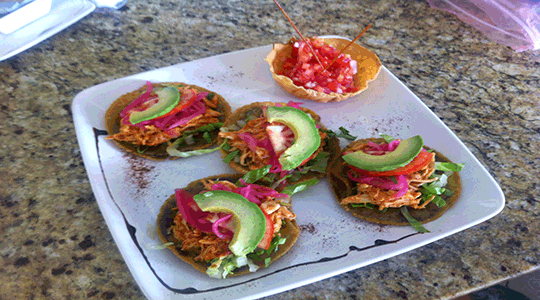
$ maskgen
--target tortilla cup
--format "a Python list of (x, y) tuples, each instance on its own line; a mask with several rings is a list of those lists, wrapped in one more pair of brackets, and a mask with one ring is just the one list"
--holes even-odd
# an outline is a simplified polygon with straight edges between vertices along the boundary
[[(121, 119), (119, 115), (122, 110), (146, 91), (146, 85), (137, 90), (123, 95), (119, 98), (110, 106), (105, 115), (106, 126), (109, 136), (119, 132)], [(113, 140), (119, 147), (138, 156), (156, 160), (176, 159), (180, 157), (173, 157), (168, 154), (166, 150), (168, 143), (166, 142), (159, 145), (150, 147), (140, 146), (127, 142)], [(216, 93), (201, 87), (184, 83), (176, 82), (165, 82), (152, 85), (155, 87), (161, 87), (173, 85), (176, 86), (186, 86), (202, 92), (207, 92), (218, 98), (218, 107), (215, 109), (222, 113), (218, 118), (220, 122), (224, 122), (231, 113), (231, 108), (224, 98)], [(209, 133), (211, 137), (212, 142), (208, 143), (202, 137), (203, 133), (195, 135), (195, 143), (192, 145), (185, 145), (178, 148), (181, 152), (203, 149), (207, 148), (217, 143), (217, 137), (219, 129)]]
[[(163, 243), (173, 242), (174, 244), (167, 247), (178, 257), (198, 270), (206, 274), (206, 271), (209, 264), (193, 259), (199, 254), (194, 252), (181, 251), (181, 241), (178, 240), (171, 234), (169, 229), (175, 217), (178, 212), (176, 199), (174, 194), (164, 202), (157, 219), (157, 232), (160, 239)], [(269, 257), (271, 258), (270, 263), (275, 261), (289, 251), (300, 235), (300, 229), (295, 220), (291, 221), (283, 220), (283, 224), (280, 232), (281, 236), (286, 238), (285, 243), (279, 246), (276, 252), (272, 253)], [(202, 182), (206, 180), (221, 181), (226, 180), (235, 183), (243, 176), (240, 174), (222, 174), (201, 179), (193, 182), (183, 189), (192, 194), (197, 194), (205, 190), (204, 186)], [(251, 273), (246, 265), (245, 267), (234, 270), (234, 274), (228, 276), (236, 276)], [(260, 262), (253, 261), (261, 267), (265, 267), (264, 261)]]
[[(239, 108), (227, 119), (222, 128), (229, 128), (233, 126), (237, 126), (237, 122), (245, 119), (249, 116), (254, 116), (259, 117), (263, 115), (263, 107), (268, 106), (274, 106), (279, 103), (269, 102), (256, 102)], [(324, 145), (322, 150), (330, 153), (330, 159), (340, 153), (339, 139), (332, 137), (334, 138), (327, 137), (325, 146)], [(228, 164), (236, 171), (244, 174), (250, 171), (249, 166), (244, 166), (232, 159)], [(316, 124), (320, 126), (320, 130), (328, 130), (320, 122), (320, 116), (313, 111), (302, 107), (301, 110), (310, 115), (315, 120)], [(320, 179), (326, 176), (327, 174), (310, 171), (303, 175), (299, 181), (305, 180), (316, 177)], [(223, 159), (230, 153), (222, 149), (220, 149)], [(218, 143), (221, 144), (226, 140), (223, 138), (218, 136)], [(281, 103), (282, 105), (286, 105), (286, 103)]]
[[(287, 44), (274, 44), (272, 50), (265, 59), (269, 64), (272, 76), (277, 83), (287, 92), (299, 98), (306, 99), (322, 103), (342, 101), (351, 97), (357, 95), (368, 88), (368, 83), (376, 79), (381, 69), (382, 65), (376, 54), (365, 48), (355, 43), (348, 47), (344, 53), (350, 55), (352, 59), (357, 61), (358, 72), (354, 76), (354, 86), (360, 89), (352, 93), (325, 93), (295, 85), (291, 79), (284, 75), (284, 65), (287, 59), (291, 55), (294, 43), (298, 40), (292, 37)], [(340, 50), (346, 47), (350, 42), (349, 40), (336, 38), (322, 38), (325, 43), (331, 45)]]
[[(344, 209), (348, 211), (357, 217), (375, 223), (393, 225), (410, 225), (406, 218), (402, 215), (399, 208), (388, 208), (386, 212), (381, 212), (378, 208), (370, 209), (368, 208), (354, 207), (348, 204), (341, 204), (341, 200), (347, 197), (357, 195), (356, 182), (349, 179), (346, 172), (350, 169), (343, 159), (340, 155), (328, 164), (328, 177), (336, 199)], [(411, 216), (421, 223), (426, 223), (434, 220), (438, 218), (456, 202), (460, 195), (461, 191), (461, 185), (459, 173), (455, 172), (449, 177), (447, 188), (454, 192), (449, 196), (441, 196), (446, 202), (445, 206), (439, 207), (431, 201), (424, 209), (408, 209)], [(371, 138), (369, 139), (359, 140), (352, 143), (343, 150), (342, 153), (349, 149), (352, 145), (360, 143), (366, 143), (370, 141), (377, 143), (381, 143), (385, 139), (377, 138)], [(452, 162), (440, 153), (428, 147), (424, 146), (425, 150), (433, 150), (437, 162)]]

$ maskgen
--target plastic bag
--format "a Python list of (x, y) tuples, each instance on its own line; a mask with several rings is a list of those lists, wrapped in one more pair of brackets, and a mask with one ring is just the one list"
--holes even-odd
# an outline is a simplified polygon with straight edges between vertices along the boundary
[(519, 52), (527, 50), (540, 49), (540, 0), (427, 0), (431, 7), (447, 11), (452, 13), (465, 22), (480, 30), (495, 42), (509, 46)]

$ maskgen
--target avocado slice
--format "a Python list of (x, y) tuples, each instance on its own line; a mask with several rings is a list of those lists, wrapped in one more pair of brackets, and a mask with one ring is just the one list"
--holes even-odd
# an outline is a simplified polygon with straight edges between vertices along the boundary
[(237, 256), (244, 256), (249, 253), (253, 252), (264, 236), (266, 229), (266, 219), (262, 211), (257, 204), (251, 202), (242, 196), (233, 192), (216, 190), (195, 195), (194, 200), (203, 211), (228, 213), (233, 215), (233, 218), (236, 224), (236, 229), (233, 237), (229, 245), (231, 252)]
[(383, 155), (372, 155), (359, 151), (342, 156), (344, 160), (348, 164), (363, 170), (374, 171), (390, 171), (406, 165), (412, 161), (420, 152), (424, 145), (423, 138), (419, 135), (417, 135), (402, 141), (395, 150)]
[(130, 115), (129, 120), (131, 124), (135, 124), (152, 119), (162, 116), (171, 111), (175, 107), (177, 106), (180, 101), (180, 93), (178, 89), (174, 87), (165, 87), (155, 92), (159, 99), (157, 103), (153, 105), (149, 108), (143, 111), (134, 112)]
[(310, 157), (319, 147), (321, 143), (321, 139), (315, 121), (306, 113), (301, 110), (291, 107), (287, 107), (267, 106), (267, 118), (269, 123), (277, 122), (288, 126), (294, 133), (295, 137), (295, 141), (291, 147), (284, 151), (278, 159), (281, 165), (283, 170), (292, 170), (299, 166), (302, 162)]

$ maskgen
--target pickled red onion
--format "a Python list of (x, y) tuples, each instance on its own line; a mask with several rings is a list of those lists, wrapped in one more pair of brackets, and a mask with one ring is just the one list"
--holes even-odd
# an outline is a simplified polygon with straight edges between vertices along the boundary
[(232, 234), (229, 230), (225, 229), (225, 233), (221, 233), (219, 230), (219, 227), (221, 223), (227, 222), (232, 218), (232, 214), (230, 214), (217, 220), (212, 224), (212, 232), (221, 239), (231, 239), (233, 235)]
[(150, 82), (146, 82), (149, 86), (146, 92), (130, 104), (120, 113), (120, 117), (122, 117), (122, 121), (124, 124), (133, 125), (144, 129), (148, 125), (153, 125), (162, 130), (169, 131), (178, 126), (186, 124), (192, 119), (206, 112), (206, 107), (201, 100), (208, 95), (208, 92), (199, 93), (196, 97), (197, 97), (192, 104), (175, 114), (163, 117), (159, 117), (134, 124), (129, 123), (129, 115), (126, 114), (131, 110), (142, 104), (149, 96), (152, 90), (152, 86)]
[(287, 198), (288, 196), (287, 194), (279, 193), (273, 189), (268, 187), (255, 184), (248, 184), (242, 179), (239, 181), (246, 187), (241, 187), (237, 188), (234, 192), (240, 194), (252, 202), (259, 204), (261, 199), (265, 199), (263, 198), (269, 196), (276, 198)]
[(211, 190), (216, 190), (231, 191), (232, 193), (232, 190), (228, 187), (223, 184), (217, 183), (215, 184), (213, 184), (211, 188), (213, 189)]
[(176, 120), (171, 124), (166, 125), (168, 130), (169, 130), (175, 127), (185, 124), (194, 118), (205, 113), (206, 111), (206, 107), (203, 102), (197, 101), (190, 106), (190, 107), (179, 112), (176, 116), (181, 118)]
[(401, 198), (408, 191), (409, 187), (407, 179), (404, 175), (400, 175), (396, 176), (397, 178), (397, 183), (395, 183), (387, 177), (376, 177), (360, 175), (354, 176), (351, 172), (347, 172), (348, 177), (352, 180), (359, 183), (363, 183), (388, 190), (393, 190), (398, 191), (394, 196), (395, 199)]
[(146, 83), (147, 85), (147, 89), (145, 93), (144, 93), (132, 102), (121, 111), (119, 115), (121, 118), (125, 117), (127, 112), (132, 109), (140, 105), (145, 100), (146, 100), (151, 93), (153, 88), (153, 86), (151, 82), (147, 81)]
[[(295, 102), (291, 100), (292, 101), (290, 101), (285, 105), (287, 106), (298, 109), (300, 109), (300, 105), (304, 103), (299, 102)], [(278, 107), (282, 107), (284, 106), (280, 103), (277, 103), (276, 106)]]
[(202, 232), (210, 233), (213, 232), (212, 227), (212, 223), (206, 219), (210, 214), (199, 209), (193, 199), (193, 195), (190, 193), (181, 189), (175, 189), (175, 195), (179, 211), (183, 218), (191, 225), (197, 229)]
[(402, 186), (401, 187), (398, 192), (394, 195), (395, 199), (401, 198), (401, 197), (405, 195), (409, 188), (408, 182), (405, 176), (404, 175), (400, 175), (398, 176), (397, 177), (398, 185)]
[(368, 144), (370, 148), (363, 151), (365, 152), (374, 155), (383, 155), (387, 152), (391, 152), (395, 150), (400, 143), (400, 141), (398, 140), (393, 140), (393, 141), (389, 143), (377, 144), (373, 142), (369, 141)]
[(243, 140), (251, 151), (256, 152), (257, 150), (258, 142), (256, 138), (251, 134), (246, 132), (244, 132), (239, 134), (238, 133), (238, 137)]

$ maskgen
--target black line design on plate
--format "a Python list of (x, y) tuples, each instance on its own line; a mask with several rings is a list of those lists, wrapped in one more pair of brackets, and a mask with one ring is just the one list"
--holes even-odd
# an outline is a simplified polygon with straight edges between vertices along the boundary
[[(128, 231), (135, 245), (143, 257), (145, 261), (148, 265), (152, 272), (156, 277), (158, 281), (168, 289), (174, 292), (176, 289), (169, 286), (158, 276), (144, 252), (137, 239), (136, 234), (137, 229), (132, 225), (128, 222), (123, 211), (114, 198), (110, 189), (108, 182), (106, 178), (101, 159), (99, 148), (99, 142), (98, 137), (102, 135), (108, 135), (108, 131), (93, 128), (95, 139), (96, 148), (100, 169), (109, 195), (113, 202), (120, 212), (125, 223)], [(193, 288), (188, 288), (184, 290), (186, 294), (196, 293), (198, 291)]]
[(196, 294), (226, 289), (252, 282), (291, 269), (303, 266), (323, 263), (340, 259), (347, 257), (351, 252), (355, 251), (359, 252), (390, 244), (395, 244), (403, 240), (420, 234), (419, 232), (410, 234), (397, 239), (388, 241), (379, 239), (375, 240), (373, 245), (363, 247), (349, 246), (349, 250), (344, 254), (332, 257), (324, 257), (318, 260), (301, 263), (283, 268), (267, 274), (241, 282), (224, 286), (203, 290), (199, 290), (192, 287), (185, 288), (183, 289), (171, 287), (161, 279), (151, 264), (143, 249), (140, 245), (137, 239), (136, 234), (137, 229), (127, 221), (124, 213), (114, 198), (108, 184), (103, 168), (99, 149), (98, 136), (104, 135), (108, 135), (107, 131), (97, 129), (93, 128), (95, 139), (97, 154), (101, 172), (105, 182), (106, 187), (110, 197), (120, 212), (124, 220), (127, 229), (135, 245), (140, 252), (148, 266), (158, 281), (166, 288), (174, 293), (187, 294)]

